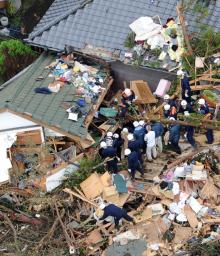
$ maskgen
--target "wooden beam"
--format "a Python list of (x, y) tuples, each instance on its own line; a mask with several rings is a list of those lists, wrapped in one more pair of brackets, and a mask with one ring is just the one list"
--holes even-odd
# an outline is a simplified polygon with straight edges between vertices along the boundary
[(192, 91), (207, 90), (220, 89), (220, 85), (197, 85), (195, 86), (190, 86), (190, 87)]

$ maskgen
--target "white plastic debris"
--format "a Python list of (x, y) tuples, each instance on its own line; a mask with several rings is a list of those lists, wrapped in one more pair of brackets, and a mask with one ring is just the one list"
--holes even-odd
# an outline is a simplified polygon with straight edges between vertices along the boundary
[(191, 196), (187, 201), (189, 205), (196, 214), (200, 211), (203, 207), (195, 198)]

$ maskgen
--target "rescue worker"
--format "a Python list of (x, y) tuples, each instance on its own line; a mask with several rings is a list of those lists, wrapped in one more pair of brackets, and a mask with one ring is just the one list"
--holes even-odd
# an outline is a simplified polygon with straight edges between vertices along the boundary
[(114, 134), (113, 135), (113, 146), (116, 150), (117, 151), (117, 155), (121, 161), (121, 149), (124, 142), (124, 140), (119, 136), (120, 135), (116, 133)]
[[(169, 142), (172, 147), (172, 150), (176, 152), (177, 154), (181, 154), (181, 148), (179, 146), (180, 134), (181, 126), (178, 124), (172, 124), (171, 126), (170, 124), (169, 131)], [(172, 121), (176, 120), (172, 117), (170, 118), (168, 119), (170, 120), (174, 120)]]
[(150, 125), (147, 125), (146, 130), (147, 132), (144, 138), (144, 139), (146, 142), (147, 146), (146, 150), (147, 154), (147, 158), (149, 162), (152, 162), (153, 158), (155, 159), (157, 156), (156, 144), (156, 140), (155, 131), (152, 130)]
[(159, 153), (162, 153), (163, 149), (162, 137), (164, 132), (164, 127), (161, 123), (157, 122), (155, 122), (152, 126), (152, 131), (156, 132), (155, 133), (155, 138), (156, 146), (158, 149)]
[[(198, 109), (198, 113), (203, 114), (205, 119), (210, 120), (212, 119), (212, 116), (210, 112), (208, 104), (207, 104), (203, 98), (202, 98), (198, 100), (199, 107)], [(207, 139), (206, 144), (212, 144), (214, 142), (214, 138), (213, 131), (212, 129), (207, 129), (206, 132), (206, 137)]]
[(126, 88), (122, 93), (121, 102), (120, 108), (121, 107), (119, 115), (121, 117), (125, 117), (126, 114), (130, 105), (132, 104), (135, 99), (135, 93), (130, 89)]
[(118, 162), (116, 155), (117, 157), (117, 153), (116, 149), (111, 146), (107, 146), (107, 143), (104, 141), (103, 140), (100, 144), (100, 148), (101, 148), (100, 152), (100, 156), (107, 161), (107, 167), (109, 172), (117, 173), (118, 171), (117, 161)]
[(139, 161), (140, 161), (141, 165), (143, 164), (142, 155), (141, 149), (141, 145), (139, 141), (137, 140), (135, 140), (134, 135), (130, 133), (129, 133), (127, 137), (128, 139), (128, 147), (133, 153), (133, 151), (137, 152)]
[(111, 132), (107, 132), (107, 134), (105, 140), (105, 141), (107, 145), (107, 147), (112, 146), (113, 146), (113, 140), (112, 136), (113, 138), (113, 133)]
[(97, 220), (104, 220), (110, 216), (114, 218), (115, 227), (118, 229), (119, 229), (119, 222), (122, 218), (130, 222), (131, 222), (135, 223), (134, 219), (130, 216), (127, 214), (126, 210), (117, 206), (113, 204), (109, 204), (107, 205), (103, 203), (97, 208), (97, 209), (95, 213), (94, 214), (94, 218)]
[[(197, 147), (196, 144), (194, 137), (194, 127), (192, 126), (185, 126), (186, 136), (187, 141), (191, 144), (192, 147), (195, 148)], [(181, 103), (181, 105), (179, 109), (179, 113), (186, 115), (184, 116), (189, 116), (193, 111), (192, 112), (192, 107), (189, 103), (188, 104), (186, 100), (182, 100)]]
[(171, 108), (173, 106), (177, 107), (177, 97), (174, 97), (172, 100), (168, 94), (165, 94), (164, 97), (164, 103), (169, 104)]
[(121, 155), (122, 159), (124, 159), (124, 151), (127, 147), (128, 149), (128, 139), (127, 137), (129, 133), (128, 129), (125, 127), (124, 127), (121, 132), (121, 137), (123, 140), (124, 141), (122, 146)]
[(129, 149), (125, 149), (124, 155), (128, 157), (128, 170), (131, 174), (131, 177), (133, 181), (135, 178), (136, 171), (139, 171), (141, 173), (141, 177), (144, 177), (144, 173), (141, 163), (140, 164), (138, 153), (136, 151), (132, 151)]
[(169, 104), (165, 104), (164, 107), (164, 118), (169, 118), (170, 114), (170, 108), (171, 108)]
[(142, 152), (145, 152), (145, 147), (146, 149), (144, 138), (146, 131), (145, 126), (144, 128), (145, 123), (142, 119), (141, 121), (135, 121), (133, 124), (135, 128), (133, 133), (134, 137), (137, 141), (139, 141), (141, 149), (142, 149)]
[(181, 89), (182, 99), (187, 101), (188, 104), (191, 104), (191, 94), (192, 96), (190, 84), (189, 82), (190, 80), (189, 78), (184, 71), (180, 70), (179, 71), (178, 69), (177, 74), (180, 77), (181, 81)]

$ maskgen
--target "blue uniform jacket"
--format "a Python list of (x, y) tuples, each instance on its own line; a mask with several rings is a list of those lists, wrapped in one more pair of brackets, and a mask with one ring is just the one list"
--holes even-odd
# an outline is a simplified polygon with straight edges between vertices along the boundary
[(146, 133), (146, 129), (143, 127), (139, 126), (134, 129), (134, 133), (133, 133), (136, 140), (138, 140), (141, 144), (142, 146), (144, 143), (144, 137)]
[(202, 114), (206, 115), (207, 114), (210, 112), (209, 109), (208, 105), (206, 104), (204, 105), (202, 105), (199, 109), (199, 113)]
[(102, 220), (110, 216), (114, 217), (115, 218), (119, 219), (123, 218), (124, 214), (125, 214), (125, 210), (120, 208), (113, 204), (111, 204), (107, 206), (104, 209), (104, 213), (103, 217), (100, 218), (100, 220)]
[(138, 166), (140, 165), (138, 153), (134, 151), (128, 156), (128, 169), (134, 169)]
[(178, 125), (173, 125), (170, 127), (170, 131), (169, 140), (173, 143), (177, 143), (178, 145), (180, 137), (180, 132), (181, 126), (177, 124)]
[(120, 148), (123, 144), (124, 140), (121, 138), (117, 138), (119, 139), (114, 139), (113, 142), (113, 147), (116, 148)]
[(138, 140), (133, 140), (135, 141), (129, 141), (128, 144), (128, 148), (132, 151), (140, 152), (141, 144)]
[(164, 131), (164, 128), (162, 124), (160, 123), (156, 123), (152, 125), (152, 131), (156, 132), (155, 133), (155, 136), (156, 138), (163, 135)]
[(117, 153), (116, 149), (112, 147), (107, 147), (107, 148), (102, 150), (101, 153), (102, 157), (104, 158), (111, 157), (115, 157)]

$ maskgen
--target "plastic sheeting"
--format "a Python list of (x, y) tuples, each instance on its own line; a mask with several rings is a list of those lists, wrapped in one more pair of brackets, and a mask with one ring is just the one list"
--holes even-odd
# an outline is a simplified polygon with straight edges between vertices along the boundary
[(2, 183), (8, 181), (10, 177), (9, 176), (9, 170), (12, 166), (10, 160), (7, 156), (7, 149), (11, 147), (14, 142), (16, 141), (17, 137), (16, 138), (16, 133), (11, 133), (9, 134), (0, 134), (0, 164), (1, 162), (0, 169), (0, 183)]

